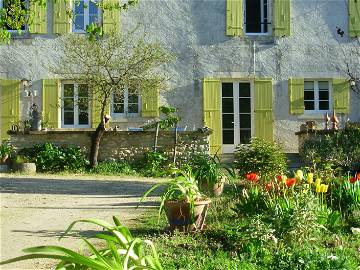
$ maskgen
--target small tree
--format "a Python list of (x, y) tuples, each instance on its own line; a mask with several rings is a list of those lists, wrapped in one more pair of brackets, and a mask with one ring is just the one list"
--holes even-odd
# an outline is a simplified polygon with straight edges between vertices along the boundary
[(172, 59), (172, 55), (163, 48), (160, 44), (153, 42), (146, 42), (144, 37), (136, 38), (136, 30), (128, 33), (120, 35), (113, 33), (101, 39), (90, 39), (80, 35), (72, 35), (63, 39), (60, 45), (64, 50), (60, 58), (59, 68), (54, 69), (54, 73), (58, 74), (63, 78), (71, 79), (80, 84), (87, 84), (89, 91), (89, 98), (98, 105), (99, 115), (99, 123), (92, 140), (90, 159), (90, 163), (92, 167), (96, 167), (101, 138), (105, 131), (105, 125), (108, 119), (105, 116), (112, 95), (122, 95), (126, 88), (133, 94), (147, 95), (151, 91), (158, 91), (163, 85), (165, 78), (160, 68), (162, 64), (166, 63)]

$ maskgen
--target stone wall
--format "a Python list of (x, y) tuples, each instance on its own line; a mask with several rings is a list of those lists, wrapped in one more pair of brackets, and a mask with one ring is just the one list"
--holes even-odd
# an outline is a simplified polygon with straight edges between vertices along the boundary
[[(99, 161), (114, 159), (118, 159), (133, 160), (142, 156), (144, 152), (153, 149), (155, 138), (155, 131), (149, 131), (131, 132), (127, 131), (107, 131), (101, 140), (99, 156)], [(73, 130), (69, 131), (63, 130), (54, 130), (50, 131), (31, 131), (26, 134), (19, 132), (13, 132), (10, 136), (10, 140), (16, 150), (42, 143), (49, 142), (61, 146), (77, 146), (81, 148), (85, 155), (89, 155), (91, 143), (91, 137), (95, 132), (92, 130)], [(208, 134), (198, 131), (186, 131), (178, 133), (177, 153), (179, 158), (185, 158), (192, 153), (209, 153), (209, 149)], [(164, 131), (159, 132), (157, 147), (171, 156), (174, 150), (175, 136), (174, 132)]]

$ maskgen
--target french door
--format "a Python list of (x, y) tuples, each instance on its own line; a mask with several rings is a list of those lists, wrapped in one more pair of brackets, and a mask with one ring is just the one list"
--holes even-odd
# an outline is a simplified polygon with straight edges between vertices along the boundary
[(253, 109), (251, 82), (223, 82), (221, 86), (221, 99), (222, 129), (222, 144), (223, 153), (233, 153), (237, 144), (248, 144), (252, 135), (253, 127), (253, 117), (252, 113)]

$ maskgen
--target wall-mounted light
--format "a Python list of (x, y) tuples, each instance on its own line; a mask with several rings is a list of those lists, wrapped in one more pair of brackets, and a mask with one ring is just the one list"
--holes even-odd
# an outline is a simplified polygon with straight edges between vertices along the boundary
[(352, 78), (348, 81), (350, 82), (350, 86), (354, 87), (356, 84), (356, 82), (354, 78)]

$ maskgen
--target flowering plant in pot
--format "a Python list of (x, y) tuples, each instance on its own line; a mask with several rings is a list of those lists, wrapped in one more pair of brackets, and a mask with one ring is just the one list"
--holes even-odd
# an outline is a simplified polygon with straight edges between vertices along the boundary
[(208, 207), (211, 202), (209, 198), (203, 195), (200, 191), (192, 171), (191, 167), (187, 165), (182, 169), (175, 168), (170, 171), (176, 177), (163, 183), (156, 184), (153, 186), (144, 194), (139, 203), (143, 202), (146, 197), (155, 190), (163, 186), (166, 187), (161, 196), (161, 201), (159, 209), (159, 219), (162, 211), (165, 211), (171, 231), (177, 229), (180, 231), (187, 232), (199, 230), (203, 230)]

